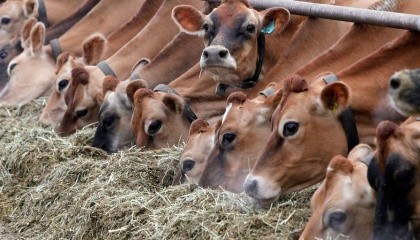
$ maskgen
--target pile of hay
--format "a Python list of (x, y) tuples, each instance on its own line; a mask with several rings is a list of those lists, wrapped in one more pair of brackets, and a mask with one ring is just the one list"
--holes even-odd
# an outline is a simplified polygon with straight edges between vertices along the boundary
[(46, 239), (129, 239), (183, 239), (187, 238), (210, 239), (242, 238), (247, 239), (275, 238), (280, 239), (295, 239), (301, 231), (309, 216), (309, 200), (315, 188), (283, 197), (269, 209), (262, 209), (255, 205), (251, 199), (244, 194), (234, 194), (223, 191), (206, 190), (193, 185), (170, 186), (182, 147), (176, 147), (149, 152), (141, 152), (134, 148), (111, 155), (89, 146), (95, 129), (85, 129), (68, 138), (60, 138), (54, 132), (52, 127), (40, 124), (36, 119), (41, 110), (45, 100), (40, 100), (19, 108), (0, 108), (0, 200), (0, 226), (12, 230), (11, 235), (17, 238)]

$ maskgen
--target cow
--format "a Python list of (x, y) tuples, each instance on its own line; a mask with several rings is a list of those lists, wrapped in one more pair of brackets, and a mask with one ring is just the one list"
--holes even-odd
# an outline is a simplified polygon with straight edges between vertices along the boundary
[(93, 65), (99, 62), (106, 48), (106, 39), (102, 34), (96, 33), (86, 39), (83, 44), (83, 54), (81, 58), (77, 58), (74, 53), (64, 52), (58, 57), (56, 65), (56, 79), (51, 94), (48, 99), (46, 105), (45, 105), (39, 118), (40, 121), (46, 124), (59, 124), (67, 108), (64, 97), (70, 83), (71, 77), (71, 71), (74, 67), (78, 66)]
[(185, 145), (181, 154), (179, 165), (177, 172), (173, 180), (172, 185), (176, 185), (186, 183), (186, 182), (191, 183), (198, 184), (202, 173), (205, 166), (210, 153), (214, 146), (215, 140), (214, 138), (221, 121), (211, 124), (202, 119), (198, 119), (193, 121), (190, 127), (188, 139)]
[[(347, 151), (358, 141), (373, 145), (375, 128), (379, 122), (386, 119), (396, 122), (400, 122), (405, 119), (390, 106), (387, 95), (388, 87), (388, 75), (403, 67), (412, 67), (419, 64), (414, 56), (419, 53), (420, 34), (415, 32), (406, 32), (405, 34), (352, 65), (340, 71), (336, 75), (313, 81), (311, 85), (304, 79), (284, 82), (283, 95), (282, 100), (273, 114), (272, 130), (268, 141), (244, 184), (245, 192), (262, 204), (272, 203), (281, 194), (285, 194), (311, 186), (323, 179), (329, 160), (337, 154), (346, 155)], [(346, 121), (344, 125), (345, 129), (352, 130), (345, 133), (339, 119), (348, 120), (354, 114), (355, 121)], [(342, 82), (335, 82), (326, 86), (324, 82), (328, 82), (337, 78)], [(350, 105), (353, 114), (346, 110)], [(350, 94), (350, 87), (352, 91), (352, 98)]]
[(86, 0), (64, 1), (44, 0), (42, 5), (36, 0), (9, 0), (0, 6), (0, 40), (1, 44), (4, 44), (15, 37), (19, 35), (25, 21), (31, 17), (35, 17), (47, 24), (47, 23), (52, 25), (57, 23), (78, 9)]
[(220, 187), (228, 191), (235, 192), (243, 192), (243, 185), (245, 178), (254, 165), (255, 161), (264, 145), (270, 132), (270, 122), (271, 116), (281, 98), (280, 94), (271, 95), (275, 92), (275, 84), (269, 86), (259, 97), (252, 99), (247, 99), (246, 94), (239, 92), (235, 92), (230, 95), (227, 100), (227, 106), (220, 125), (217, 130), (214, 146), (207, 161), (199, 182), (200, 186), (216, 189)]
[[(196, 63), (193, 57), (195, 54), (198, 60), (202, 48), (196, 38), (190, 36), (180, 32), (165, 48), (160, 51), (156, 57), (149, 61), (148, 59), (142, 59), (132, 68), (130, 79), (140, 79), (144, 80), (149, 88), (153, 88), (160, 83), (169, 82)], [(123, 99), (123, 97), (108, 99), (108, 95), (104, 95), (104, 103), (101, 107), (99, 118), (99, 125), (95, 134), (93, 146), (101, 148), (108, 152), (117, 151), (117, 147), (110, 148), (111, 145), (118, 146), (123, 142), (132, 143), (126, 138), (120, 136), (132, 136), (131, 129), (122, 129), (130, 132), (119, 132), (114, 135), (114, 131), (109, 131), (100, 125), (107, 125), (101, 121), (111, 121), (108, 117), (101, 115), (121, 116), (120, 110), (117, 106), (123, 103), (118, 99)], [(130, 126), (132, 111), (132, 107), (130, 113), (124, 111), (124, 115), (130, 115), (130, 118), (120, 117), (112, 118), (112, 126)], [(135, 91), (129, 91), (131, 100)], [(188, 54), (189, 60), (183, 61)], [(124, 82), (130, 82), (127, 80)]]
[(411, 70), (405, 69), (397, 72), (391, 76), (389, 83), (389, 91), (392, 103), (403, 115), (420, 117), (420, 68)]
[(334, 157), (330, 162), (326, 172), (326, 177), (311, 198), (311, 216), (300, 237), (300, 240), (325, 239), (341, 239), (341, 237), (351, 239), (372, 239), (373, 235), (376, 194), (370, 186), (367, 177), (368, 166), (373, 156), (373, 150), (369, 145), (363, 144), (359, 144), (349, 153), (347, 158), (340, 155)]
[(112, 153), (125, 148), (135, 145), (135, 138), (130, 123), (133, 111), (133, 96), (136, 91), (141, 88), (147, 88), (148, 86), (146, 81), (139, 79), (131, 81), (120, 81), (113, 77), (108, 76), (103, 83), (103, 93), (101, 94), (102, 102), (99, 112), (99, 123), (95, 133), (92, 145), (94, 147), (99, 148), (109, 153)]
[[(9, 64), (9, 68), (14, 70), (9, 72), (10, 77), (7, 92), (3, 91), (0, 95), (0, 104), (15, 105), (20, 105), (24, 103), (22, 99), (14, 96), (26, 95), (25, 101), (29, 101), (44, 94), (50, 90), (54, 82), (52, 79), (55, 71), (55, 61), (51, 46), (42, 47), (43, 57), (41, 58), (35, 57), (34, 55), (23, 53), (13, 59)], [(80, 21), (61, 37), (60, 36), (59, 42), (63, 50), (67, 50), (76, 53), (77, 55), (81, 54), (82, 37), (89, 35), (90, 31), (96, 30), (105, 34), (118, 27), (120, 23), (125, 23), (123, 22), (131, 16), (127, 13), (134, 13), (141, 5), (142, 1), (127, 0), (116, 2), (115, 1), (103, 0), (84, 18)], [(35, 88), (31, 88), (30, 94), (26, 94), (30, 85), (18, 87), (19, 83), (17, 83), (18, 79), (27, 79), (34, 83), (38, 80), (30, 79), (34, 76), (44, 76), (47, 78), (43, 82), (42, 87)], [(109, 15), (107, 19), (111, 19), (114, 14), (117, 15), (120, 11), (125, 13), (123, 18), (117, 18), (119, 21), (109, 20), (111, 24), (97, 24), (98, 21), (102, 21), (104, 13)], [(28, 64), (36, 60), (37, 64)], [(49, 82), (49, 87), (45, 84)], [(116, 9), (122, 9), (117, 12)], [(128, 8), (129, 12), (125, 9)]]
[[(130, 73), (130, 68), (144, 55), (145, 58), (150, 58), (159, 53), (159, 50), (166, 45), (166, 41), (170, 41), (176, 34), (179, 31), (174, 23), (170, 24), (166, 24), (172, 22), (171, 18), (168, 14), (174, 6), (178, 5), (178, 1), (173, 1), (165, 0), (155, 15), (147, 25), (129, 42), (115, 54), (106, 60), (102, 62), (108, 66), (108, 70), (111, 70), (118, 79), (125, 79), (129, 77)], [(93, 83), (97, 86), (102, 86), (103, 80), (106, 74), (97, 66), (86, 66), (85, 69), (89, 75), (89, 82)], [(75, 124), (80, 127), (84, 126), (81, 122), (94, 122), (98, 121), (98, 116), (92, 115), (88, 116), (96, 116), (88, 121), (81, 121), (76, 124), (77, 119), (73, 119)], [(161, 27), (164, 23), (166, 31), (154, 32), (156, 28)], [(198, 6), (202, 6), (203, 3), (191, 0), (191, 4)], [(94, 95), (88, 97), (94, 98), (97, 93), (102, 92), (99, 87), (96, 92), (89, 92)], [(93, 111), (99, 112), (99, 106), (100, 105), (96, 105), (97, 109), (89, 109)], [(68, 129), (75, 129), (74, 125)], [(80, 100), (79, 103), (84, 104)], [(62, 128), (64, 132), (66, 128)], [(69, 126), (67, 123), (65, 126)]]
[(374, 240), (385, 239), (418, 239), (420, 236), (420, 158), (420, 119), (410, 118), (400, 126), (390, 121), (384, 121), (379, 124), (376, 133), (376, 137), (377, 149), (374, 158), (369, 165), (368, 174), (369, 183), (374, 188), (377, 193), (376, 200), (374, 236)]
[(83, 126), (97, 122), (97, 117), (99, 113), (99, 109), (102, 99), (98, 93), (102, 90), (102, 85), (100, 85), (96, 82), (90, 81), (88, 72), (83, 67), (77, 66), (71, 70), (71, 80), (65, 95), (65, 100), (67, 108), (61, 121), (57, 131), (60, 136), (67, 136), (75, 132)]

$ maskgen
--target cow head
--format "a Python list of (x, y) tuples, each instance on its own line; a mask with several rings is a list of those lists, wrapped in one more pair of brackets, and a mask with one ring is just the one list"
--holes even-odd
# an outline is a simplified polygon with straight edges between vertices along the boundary
[(381, 122), (377, 127), (376, 138), (377, 150), (374, 158), (369, 166), (368, 173), (368, 179), (370, 184), (377, 192), (377, 201), (375, 213), (375, 224), (374, 239), (414, 239), (420, 235), (420, 121), (411, 119), (400, 126), (396, 124), (388, 121)]
[(7, 105), (19, 105), (24, 104), (38, 97), (49, 94), (55, 79), (54, 68), (54, 61), (45, 51), (43, 45), (45, 34), (45, 26), (41, 23), (36, 23), (31, 30), (29, 38), (26, 44), (28, 46), (22, 53), (11, 60), (8, 67), (9, 81), (3, 90), (0, 94), (0, 104)]
[(214, 139), (216, 130), (221, 122), (210, 124), (202, 119), (198, 119), (192, 122), (190, 129), (188, 140), (181, 155), (179, 167), (176, 175), (173, 181), (173, 186), (182, 183), (189, 182), (198, 184), (205, 165), (207, 160), (214, 145)]
[(136, 91), (132, 96), (128, 95), (129, 99), (133, 99), (134, 110), (131, 125), (136, 137), (136, 144), (139, 148), (156, 149), (177, 144), (183, 141), (187, 140), (190, 123), (188, 119), (184, 115), (184, 108), (186, 103), (183, 98), (175, 94), (162, 92), (153, 92), (152, 90), (141, 88)]
[(216, 188), (221, 187), (229, 191), (236, 192), (242, 192), (245, 178), (255, 164), (255, 162), (265, 144), (270, 133), (270, 124), (271, 116), (278, 103), (281, 98), (281, 94), (272, 95), (271, 97), (258, 97), (255, 99), (249, 100), (245, 94), (241, 92), (234, 92), (229, 96), (227, 101), (228, 105), (221, 124), (216, 134), (215, 145), (210, 155), (200, 180), (200, 185), (204, 187)]
[(71, 134), (85, 126), (94, 123), (98, 121), (98, 117), (99, 109), (102, 98), (99, 93), (102, 91), (102, 81), (99, 83), (95, 81), (90, 81), (88, 71), (82, 67), (75, 67), (71, 73), (71, 77), (70, 84), (65, 95), (65, 102), (67, 106), (67, 109), (65, 113), (58, 129), (58, 133), (62, 136), (66, 136)]
[(344, 83), (336, 82), (325, 86), (324, 82), (317, 82), (309, 86), (305, 80), (297, 75), (285, 80), (282, 94), (282, 98), (272, 117), (271, 133), (265, 146), (254, 167), (248, 176), (244, 184), (244, 188), (247, 194), (258, 200), (262, 204), (273, 202), (280, 195), (308, 187), (322, 180), (325, 175), (325, 171), (331, 158), (339, 154), (345, 155), (347, 151), (347, 144), (344, 131), (338, 119), (341, 112), (349, 106), (349, 88)]
[[(215, 8), (210, 14), (206, 15), (203, 14), (191, 6), (178, 6), (173, 9), (173, 18), (182, 30), (188, 33), (202, 35), (204, 36), (205, 48), (202, 53), (200, 64), (201, 68), (210, 73), (213, 79), (218, 82), (238, 86), (246, 79), (251, 79), (257, 71), (258, 62), (264, 61), (258, 57), (258, 51), (262, 50), (261, 42), (263, 41), (264, 33), (270, 33), (275, 30), (282, 31), (289, 22), (290, 14), (285, 8), (271, 8), (261, 12), (253, 10), (248, 0), (224, 0), (219, 7)], [(260, 42), (258, 45), (258, 38)]]
[(83, 57), (78, 58), (73, 54), (69, 52), (64, 52), (58, 56), (56, 64), (56, 80), (52, 90), (52, 92), (40, 116), (39, 120), (44, 123), (52, 123), (59, 124), (67, 108), (64, 97), (65, 95), (71, 80), (71, 73), (72, 69), (78, 66), (94, 65), (98, 63), (102, 57), (102, 56), (105, 51), (106, 39), (102, 34), (96, 33), (84, 40), (83, 47)]
[(312, 214), (300, 238), (301, 240), (314, 239), (340, 239), (340, 235), (350, 239), (372, 239), (373, 233), (373, 220), (375, 205), (375, 194), (373, 190), (369, 185), (367, 177), (368, 162), (372, 159), (373, 151), (368, 145), (360, 144), (353, 149), (346, 158), (340, 155), (337, 156), (332, 159), (327, 169), (325, 178), (312, 197), (311, 204)]
[(122, 148), (135, 145), (135, 138), (130, 123), (133, 112), (133, 101), (128, 98), (128, 92), (132, 98), (135, 91), (141, 88), (147, 88), (147, 84), (144, 80), (124, 81), (120, 82), (116, 78), (108, 77), (103, 84), (103, 93), (104, 99), (99, 112), (99, 123), (94, 137), (92, 146), (103, 149), (109, 153), (122, 149)]
[(402, 114), (407, 116), (411, 116), (411, 115), (420, 117), (420, 68), (412, 70), (404, 70), (397, 72), (391, 77), (390, 82), (389, 91), (391, 99), (395, 106)]
[(38, 0), (16, 0), (14, 1), (7, 1), (0, 6), (0, 39), (2, 39), (2, 44), (6, 44), (12, 39), (18, 36), (24, 24), (25, 20), (31, 17), (36, 17), (38, 13)]

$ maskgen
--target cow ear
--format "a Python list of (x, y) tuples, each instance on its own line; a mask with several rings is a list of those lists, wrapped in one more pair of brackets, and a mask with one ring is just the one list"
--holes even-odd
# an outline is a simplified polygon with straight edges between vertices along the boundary
[(131, 103), (134, 103), (134, 95), (137, 90), (141, 88), (147, 88), (147, 82), (143, 80), (133, 80), (135, 81), (131, 81), (129, 85), (127, 86), (126, 90), (127, 96)]
[(270, 34), (275, 30), (278, 32), (282, 32), (288, 24), (290, 20), (290, 13), (287, 9), (279, 7), (275, 7), (266, 10), (262, 12), (262, 21), (261, 32), (266, 34)]
[(369, 145), (365, 144), (359, 144), (352, 149), (348, 155), (348, 159), (353, 162), (355, 163), (361, 161), (365, 162), (369, 160), (367, 159), (372, 157), (373, 150)]
[(25, 22), (21, 32), (21, 44), (22, 48), (29, 48), (29, 42), (31, 30), (33, 27), (37, 22), (38, 21), (34, 18), (30, 18)]
[(333, 112), (333, 113), (338, 115), (348, 107), (349, 103), (350, 92), (349, 87), (345, 84), (341, 82), (336, 82), (326, 86), (322, 91), (321, 94), (321, 101), (323, 105), (323, 107), (329, 111)]
[(176, 7), (175, 7), (172, 12), (172, 18), (182, 31), (184, 31), (190, 34), (195, 34), (200, 35), (204, 34), (204, 30), (202, 29), (204, 22), (204, 20), (205, 16), (199, 11), (193, 7), (191, 6), (185, 5), (181, 5)]
[(115, 90), (117, 86), (120, 82), (116, 77), (112, 76), (107, 76), (104, 78), (103, 85), (103, 91), (102, 93), (104, 97), (108, 91), (115, 91)]
[(189, 132), (189, 135), (192, 135), (196, 133), (205, 132), (207, 127), (209, 126), (208, 122), (202, 119), (195, 119), (191, 124)]
[(85, 40), (83, 44), (83, 59), (86, 65), (96, 65), (101, 60), (106, 48), (106, 39), (104, 35), (100, 33), (96, 33), (85, 39)]
[(247, 95), (245, 93), (238, 91), (230, 94), (227, 100), (228, 105), (229, 104), (231, 103), (242, 104), (247, 100)]
[(62, 53), (57, 57), (56, 66), (56, 74), (58, 74), (58, 73), (65, 64), (71, 57), (75, 57), (76, 56), (72, 53), (68, 51), (66, 51)]
[(95, 97), (95, 98), (97, 102), (97, 103), (101, 105), (102, 104), (104, 100), (104, 96), (103, 93), (99, 92), (98, 92)]
[(24, 15), (27, 17), (33, 16), (37, 12), (38, 6), (38, 1), (36, 0), (26, 0), (24, 6)]
[(39, 22), (35, 24), (31, 31), (30, 36), (30, 48), (33, 54), (40, 54), (42, 51), (43, 44), (45, 39), (45, 25)]
[(177, 114), (182, 114), (183, 112), (184, 104), (184, 100), (180, 97), (174, 94), (165, 94), (165, 95), (162, 100), (166, 107)]

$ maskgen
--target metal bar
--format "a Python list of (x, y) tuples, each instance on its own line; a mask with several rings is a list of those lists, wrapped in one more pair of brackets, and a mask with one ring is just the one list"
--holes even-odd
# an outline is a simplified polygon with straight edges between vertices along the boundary
[[(416, 31), (420, 31), (420, 16), (418, 15), (374, 10), (357, 8), (323, 4), (319, 4), (300, 1), (286, 0), (250, 0), (251, 4), (256, 8), (263, 9), (274, 7), (283, 7), (289, 10), (293, 14), (302, 15), (310, 17), (330, 19), (351, 22), (389, 27)], [(217, 3), (221, 0), (204, 0), (211, 3)]]

